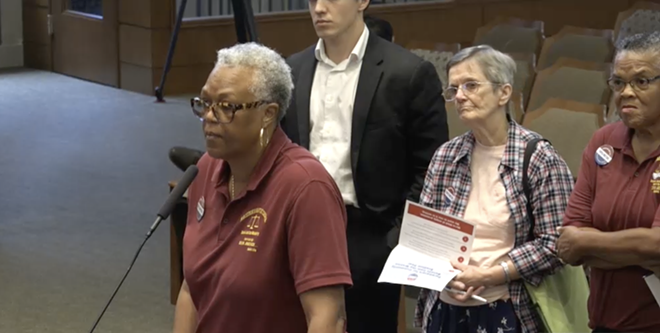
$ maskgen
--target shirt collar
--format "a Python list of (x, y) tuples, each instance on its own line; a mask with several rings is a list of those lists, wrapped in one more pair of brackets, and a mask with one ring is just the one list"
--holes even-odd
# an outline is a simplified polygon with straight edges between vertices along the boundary
[[(509, 128), (507, 136), (507, 140), (501, 162), (502, 165), (513, 169), (522, 168), (522, 161), (519, 160), (522, 153), (520, 150), (524, 152), (526, 140), (523, 139), (525, 134), (520, 126), (507, 114), (507, 118), (509, 122)], [(459, 163), (464, 159), (469, 164), (471, 155), (474, 149), (476, 140), (472, 131), (470, 131), (464, 135), (464, 140), (459, 151), (454, 160), (454, 163)]]
[[(291, 142), (281, 128), (278, 125), (271, 137), (270, 141), (254, 169), (246, 187), (246, 191), (251, 191), (257, 188), (257, 187), (273, 168), (278, 157), (288, 142)], [(212, 179), (213, 183), (218, 187), (228, 180), (229, 176), (229, 168), (226, 161), (222, 161), (219, 166)]]
[[(349, 57), (352, 60), (362, 61), (363, 58), (366, 51), (366, 48), (369, 37), (369, 30), (365, 24), (363, 30), (363, 31), (358, 41), (352, 51)], [(328, 58), (326, 54), (323, 40), (319, 39), (316, 46), (315, 51), (315, 56), (317, 60), (326, 64), (334, 66), (338, 65)]]
[(634, 131), (626, 126), (622, 121), (614, 123), (614, 128), (612, 131), (610, 136), (606, 139), (606, 143), (611, 145), (615, 149), (623, 150), (624, 148), (628, 146), (631, 141)]

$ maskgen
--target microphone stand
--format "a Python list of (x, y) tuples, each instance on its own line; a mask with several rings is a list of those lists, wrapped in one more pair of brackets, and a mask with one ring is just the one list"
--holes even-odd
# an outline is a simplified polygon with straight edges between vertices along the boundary
[(190, 165), (187, 169), (177, 185), (170, 193), (170, 194), (158, 213), (156, 219), (150, 228), (135, 254), (127, 270), (100, 314), (94, 323), (89, 333), (93, 333), (101, 319), (127, 277), (136, 261), (142, 249), (148, 240), (162, 221), (168, 218), (172, 211), (177, 200), (182, 197), (185, 191), (186, 191), (197, 175), (199, 169), (194, 165)]
[(114, 298), (123, 284), (128, 275), (132, 269), (142, 249), (155, 230), (162, 221), (164, 219), (160, 216), (158, 216), (148, 232), (146, 234), (144, 239), (140, 245), (131, 262), (127, 270), (108, 301), (91, 328), (89, 333), (93, 333), (106, 311)]

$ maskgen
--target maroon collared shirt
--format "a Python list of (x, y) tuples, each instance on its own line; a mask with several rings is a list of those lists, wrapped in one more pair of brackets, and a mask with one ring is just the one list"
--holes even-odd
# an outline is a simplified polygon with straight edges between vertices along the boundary
[(243, 193), (237, 193), (235, 201), (230, 201), (227, 183), (229, 172), (226, 162), (204, 155), (198, 163), (199, 173), (188, 192), (189, 207), (188, 220), (183, 243), (183, 261), (184, 273), (198, 316), (198, 333), (307, 333), (306, 318), (299, 297), (303, 293), (315, 288), (334, 285), (351, 285), (346, 239), (346, 213), (340, 192), (332, 179), (317, 159), (306, 150), (292, 143), (278, 127)]
[[(660, 227), (660, 215), (658, 209), (660, 194), (660, 150), (656, 150), (640, 164), (635, 159), (631, 144), (631, 132), (622, 122), (606, 125), (596, 132), (583, 153), (582, 163), (575, 188), (570, 198), (564, 220), (564, 225), (583, 227), (592, 227), (605, 232), (619, 231), (624, 229)], [(620, 269), (608, 270), (592, 268), (590, 283), (590, 296), (588, 304), (591, 328), (603, 327), (623, 332), (660, 332), (660, 309), (643, 278), (651, 272), (638, 266), (631, 266)], [(611, 161), (605, 165), (606, 157), (602, 154), (596, 159), (596, 152), (600, 146), (605, 155), (611, 155)]]

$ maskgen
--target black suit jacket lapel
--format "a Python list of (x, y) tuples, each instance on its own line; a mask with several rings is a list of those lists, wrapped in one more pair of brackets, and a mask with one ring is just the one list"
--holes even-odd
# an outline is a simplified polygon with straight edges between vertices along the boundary
[(373, 98), (383, 73), (382, 62), (383, 64), (383, 51), (379, 46), (387, 41), (380, 40), (374, 34), (370, 33), (368, 42), (362, 64), (356, 94), (353, 111), (351, 135), (351, 162), (353, 174), (355, 175), (365, 126), (368, 114), (370, 110)]
[(310, 132), (310, 96), (317, 62), (314, 51), (312, 47), (309, 54), (305, 56), (298, 73), (298, 78), (295, 89), (296, 93), (296, 113), (298, 125), (299, 139), (299, 145), (309, 150)]

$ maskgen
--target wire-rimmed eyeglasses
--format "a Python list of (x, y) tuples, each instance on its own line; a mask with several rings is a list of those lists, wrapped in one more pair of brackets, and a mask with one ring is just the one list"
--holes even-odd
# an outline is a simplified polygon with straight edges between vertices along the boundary
[(236, 112), (257, 107), (267, 103), (266, 101), (258, 101), (247, 103), (231, 103), (227, 102), (209, 103), (196, 96), (190, 102), (193, 113), (202, 121), (210, 109), (215, 119), (214, 122), (226, 124), (232, 122)]
[(481, 85), (487, 84), (491, 84), (500, 85), (500, 83), (490, 82), (469, 81), (462, 84), (457, 87), (453, 86), (448, 87), (443, 90), (442, 94), (446, 102), (447, 101), (454, 101), (457, 95), (459, 88), (465, 93), (473, 94), (477, 93)]
[(611, 78), (607, 80), (608, 85), (612, 91), (617, 92), (622, 92), (628, 84), (635, 90), (640, 91), (646, 90), (649, 88), (650, 84), (659, 79), (660, 79), (660, 75), (650, 78), (638, 77), (633, 79), (629, 81), (626, 81), (620, 78), (616, 77)]

